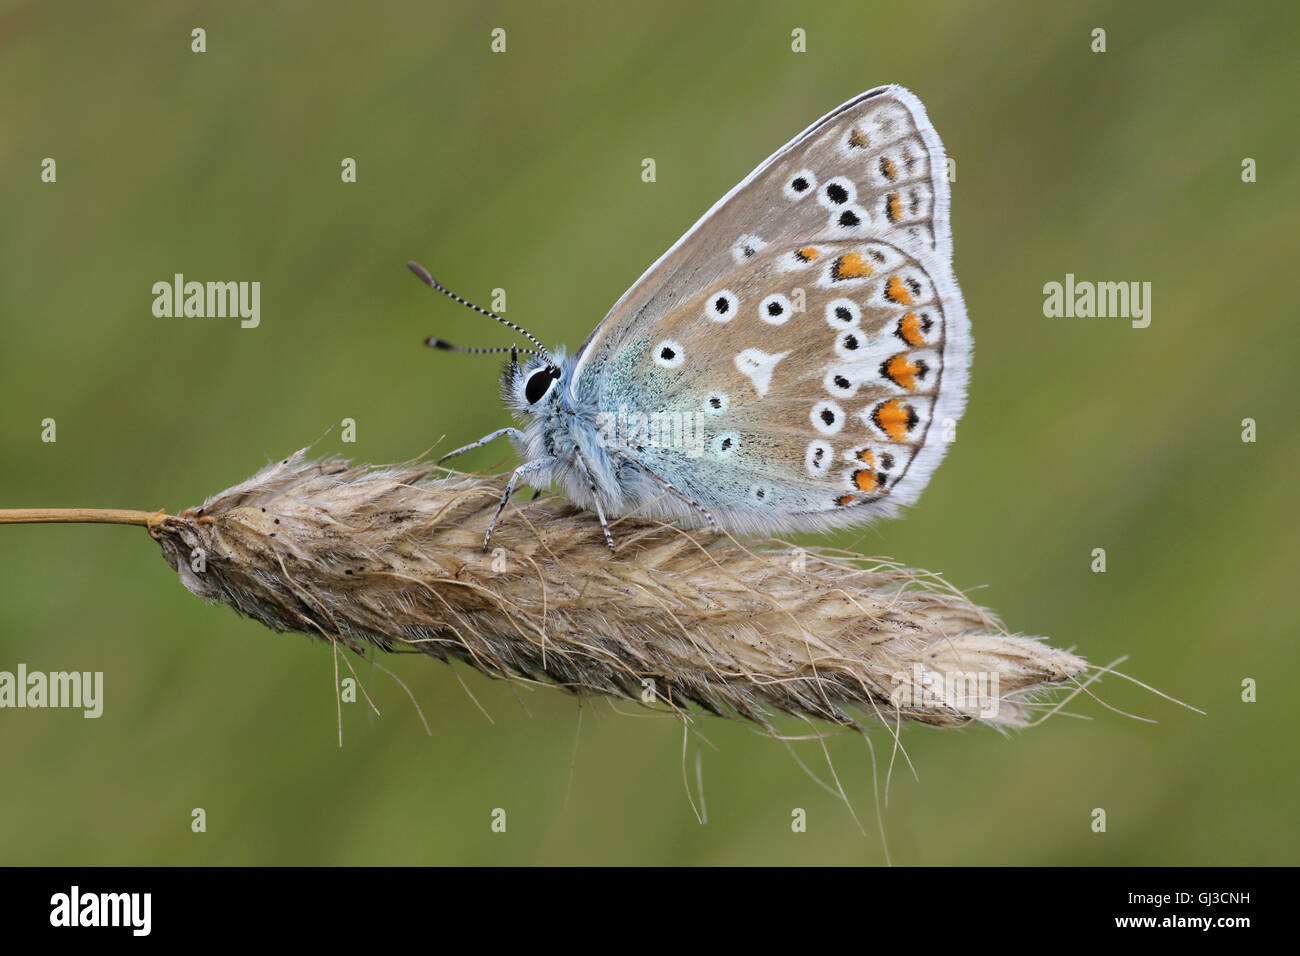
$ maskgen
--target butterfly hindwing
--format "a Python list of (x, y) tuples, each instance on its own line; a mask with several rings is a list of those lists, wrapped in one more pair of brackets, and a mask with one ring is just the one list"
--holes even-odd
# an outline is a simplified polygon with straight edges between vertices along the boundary
[(854, 523), (914, 501), (941, 458), (962, 410), (971, 345), (964, 305), (952, 273), (947, 181), (942, 147), (918, 100), (900, 87), (886, 87), (864, 94), (829, 114), (771, 157), (717, 205), (629, 290), (594, 332), (579, 355), (569, 387), (574, 395), (609, 414), (661, 414), (683, 431), (678, 441), (636, 441), (627, 453), (638, 463), (711, 510), (722, 524), (738, 530), (802, 529)]
[(934, 414), (945, 387), (946, 316), (941, 289), (914, 255), (878, 240), (823, 242), (790, 250), (775, 246), (720, 280), (716, 287), (684, 301), (681, 309), (707, 318), (685, 323), (673, 312), (626, 341), (612, 361), (611, 396), (626, 415), (649, 404), (664, 415), (634, 450), (640, 460), (694, 499), (714, 509), (722, 523), (744, 530), (810, 527), (855, 522), (913, 499), (924, 482), (922, 450), (943, 439), (949, 411)]

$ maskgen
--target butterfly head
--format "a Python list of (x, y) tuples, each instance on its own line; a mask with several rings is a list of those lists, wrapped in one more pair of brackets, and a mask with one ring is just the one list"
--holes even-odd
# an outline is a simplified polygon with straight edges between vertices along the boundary
[(568, 370), (564, 355), (561, 351), (553, 354), (528, 356), (522, 363), (512, 353), (511, 360), (505, 367), (501, 381), (502, 396), (508, 406), (522, 413), (540, 415), (557, 403), (567, 382)]
[[(444, 287), (416, 262), (408, 262), (408, 268), (427, 285), (474, 311), (493, 319), (525, 336), (535, 348), (521, 349), (516, 346), (487, 348), (464, 348), (437, 337), (426, 338), (426, 344), (447, 351), (474, 354), (510, 353), (510, 360), (505, 368), (501, 383), (503, 398), (506, 404), (520, 412), (541, 415), (556, 404), (570, 371), (563, 350), (553, 353), (547, 350), (538, 339), (526, 330), (501, 316), (472, 304)], [(521, 354), (528, 356), (521, 366), (519, 359)]]

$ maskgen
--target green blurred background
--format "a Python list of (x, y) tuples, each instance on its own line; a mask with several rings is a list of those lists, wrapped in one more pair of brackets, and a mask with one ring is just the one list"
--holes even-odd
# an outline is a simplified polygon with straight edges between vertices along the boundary
[[(957, 265), (978, 343), (969, 408), (955, 445), (916, 509), (861, 536), (859, 548), (943, 573), (1023, 633), (1045, 635), (1101, 664), (1128, 653), (1127, 672), (1208, 711), (1200, 717), (1113, 678), (1100, 686), (1106, 701), (1160, 721), (1142, 724), (1090, 703), (1024, 734), (906, 729), (903, 739), (920, 778), (896, 771), (885, 826), (896, 864), (1297, 863), (1297, 653), (1295, 223), (1298, 198), (1294, 4), (690, 3), (647, 4), (0, 3), (0, 506), (186, 507), (321, 436), (320, 449), (378, 463), (417, 455), (443, 435), (459, 444), (505, 423), (493, 360), (433, 354), (418, 343), (431, 332), (473, 345), (508, 344), (509, 334), (425, 290), (403, 267), (411, 257), (478, 302), (505, 287), (509, 314), (551, 342), (577, 346), (623, 290), (715, 200), (797, 130), (862, 89), (897, 81), (920, 94), (957, 164), (953, 214)], [(784, 747), (732, 722), (704, 721), (707, 825), (697, 823), (683, 789), (680, 725), (587, 705), (574, 761), (579, 705), (558, 691), (523, 691), (464, 672), (489, 724), (446, 667), (412, 655), (387, 661), (411, 687), (435, 730), (429, 738), (402, 691), (376, 671), (369, 680), (384, 716), (347, 704), (338, 748), (330, 651), (300, 635), (277, 635), (186, 593), (139, 528), (0, 527), (0, 669), (104, 670), (105, 713), (0, 710), (0, 863), (197, 863), (881, 863), (869, 757), (861, 739), (838, 738), (829, 749), (868, 832), (803, 773)], [(175, 274), (262, 282), (261, 328), (242, 331), (234, 319), (155, 319), (150, 286)], [(1122, 319), (1045, 319), (1042, 286), (1070, 272), (1082, 279), (1151, 281), (1154, 320), (1142, 331)], [(464, 463), (479, 468), (507, 460), (501, 444)], [(358, 183), (340, 183), (342, 157), (358, 160)], [(507, 53), (489, 52), (492, 28), (507, 29)], [(808, 810), (807, 833), (791, 833), (791, 808)], [(206, 808), (208, 832), (190, 832), (191, 808)], [(42, 158), (57, 159), (57, 184), (40, 182)], [(207, 29), (207, 53), (191, 53), (191, 29)], [(1258, 183), (1241, 182), (1242, 158), (1258, 161)], [(339, 441), (345, 416), (359, 423), (355, 445)], [(1242, 679), (1258, 680), (1258, 703), (1241, 702)], [(1089, 571), (1095, 547), (1107, 549), (1108, 573)], [(505, 835), (488, 828), (495, 807), (509, 812)], [(641, 182), (642, 158), (656, 158), (658, 182)], [(44, 418), (57, 419), (57, 444), (40, 442)], [(1089, 829), (1095, 807), (1107, 809), (1108, 833)], [(807, 30), (807, 53), (791, 52), (792, 29)], [(1245, 417), (1258, 421), (1258, 442), (1240, 441)], [(1107, 30), (1107, 53), (1090, 52), (1096, 27)], [(824, 773), (815, 745), (796, 751)]]

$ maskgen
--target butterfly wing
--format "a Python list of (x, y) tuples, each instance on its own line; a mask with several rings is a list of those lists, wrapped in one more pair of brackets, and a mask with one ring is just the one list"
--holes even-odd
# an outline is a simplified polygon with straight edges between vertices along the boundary
[[(971, 347), (969, 325), (950, 263), (949, 194), (942, 146), (917, 97), (898, 87), (883, 87), (863, 94), (831, 112), (768, 159), (712, 209), (629, 289), (593, 333), (577, 357), (569, 387), (574, 397), (612, 415), (640, 411), (675, 422), (697, 415), (700, 441), (640, 441), (628, 450), (634, 460), (703, 505), (725, 526), (741, 531), (794, 530), (856, 523), (915, 501), (946, 450), (964, 406)], [(679, 513), (678, 505), (650, 510)]]

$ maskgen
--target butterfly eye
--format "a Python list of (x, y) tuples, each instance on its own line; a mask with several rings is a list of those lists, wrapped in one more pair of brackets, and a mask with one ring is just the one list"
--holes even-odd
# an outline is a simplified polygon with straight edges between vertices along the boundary
[(525, 386), (525, 399), (531, 405), (535, 404), (547, 394), (553, 381), (559, 378), (561, 373), (558, 367), (549, 366), (531, 374)]

